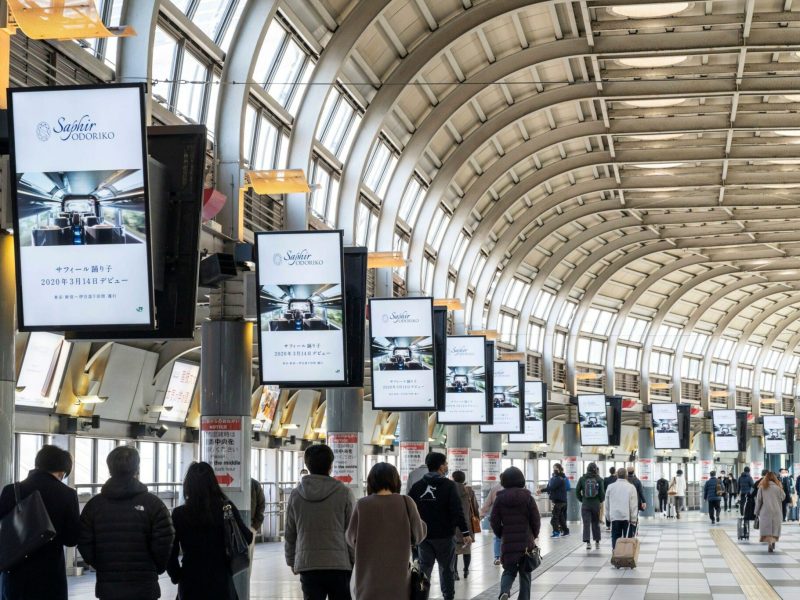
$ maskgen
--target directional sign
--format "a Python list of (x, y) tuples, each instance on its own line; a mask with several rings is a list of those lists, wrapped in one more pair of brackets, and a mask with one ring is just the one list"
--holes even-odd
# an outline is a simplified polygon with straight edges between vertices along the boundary
[(226, 489), (243, 490), (242, 455), (243, 449), (242, 442), (243, 422), (245, 417), (212, 416), (202, 416), (201, 421), (201, 452), (202, 460), (208, 463), (213, 467), (220, 485)]
[(332, 475), (334, 478), (348, 485), (357, 483), (358, 471), (358, 465), (360, 457), (359, 444), (359, 433), (329, 433), (327, 437), (327, 442), (333, 451), (334, 455), (334, 461)]

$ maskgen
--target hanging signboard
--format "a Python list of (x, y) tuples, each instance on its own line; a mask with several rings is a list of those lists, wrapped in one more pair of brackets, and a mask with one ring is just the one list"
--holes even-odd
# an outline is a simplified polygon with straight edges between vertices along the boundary
[(653, 470), (653, 466), (654, 460), (651, 458), (640, 458), (638, 466), (638, 477), (645, 487), (651, 487), (655, 485)]
[(520, 363), (512, 361), (494, 361), (493, 376), (492, 411), (493, 411), (492, 422), (479, 427), (480, 433), (519, 433), (523, 432), (524, 396), (524, 367)]
[(763, 418), (765, 447), (765, 454), (787, 454), (787, 442), (786, 419), (783, 415), (765, 415)]
[(526, 381), (524, 385), (524, 432), (517, 434), (508, 434), (509, 443), (546, 443), (547, 403), (547, 388), (545, 383), (540, 381)]
[(15, 404), (19, 406), (25, 406), (37, 408), (52, 409), (56, 404), (69, 354), (70, 343), (65, 341), (63, 336), (55, 334), (42, 332), (34, 332), (30, 334), (15, 387)]
[(654, 445), (655, 449), (680, 449), (680, 437), (678, 423), (678, 408), (677, 404), (671, 403), (655, 403), (651, 405), (652, 409), (652, 425), (654, 437)]
[(495, 483), (499, 482), (502, 465), (500, 452), (482, 452), (482, 482)]
[(486, 345), (484, 336), (451, 336), (447, 338), (445, 408), (437, 413), (438, 422), (446, 424), (486, 424), (489, 419), (486, 364)]
[(342, 386), (346, 381), (345, 354), (345, 321), (342, 273), (342, 233), (338, 231), (303, 231), (299, 232), (261, 232), (256, 234), (257, 279), (258, 283), (258, 330), (261, 382), (295, 388)]
[(143, 84), (106, 85), (96, 86), (13, 89), (9, 95), (10, 146), (18, 296), (18, 328), (22, 331), (75, 331), (108, 330), (109, 326), (121, 329), (148, 329), (154, 327), (144, 100)]
[(579, 461), (577, 456), (565, 456), (563, 462), (564, 470), (566, 477), (569, 481), (573, 489), (574, 489), (579, 478)]
[(460, 471), (465, 473), (467, 476), (467, 482), (469, 482), (470, 458), (470, 448), (455, 448), (447, 447), (447, 453), (448, 463), (450, 472)]
[[(223, 488), (235, 490), (242, 490), (244, 485), (242, 467), (243, 417), (215, 416), (202, 416), (201, 421), (201, 456), (203, 461), (211, 465), (215, 471), (218, 482)], [(249, 478), (247, 487), (249, 491)]]
[(714, 434), (714, 442), (715, 450), (721, 452), (729, 451), (734, 452), (738, 451), (738, 437), (736, 411), (727, 409), (717, 409), (712, 411), (712, 419)]
[(581, 446), (609, 446), (608, 420), (606, 409), (606, 400), (605, 395), (599, 394), (578, 395), (578, 407), (581, 441)]
[(415, 298), (371, 299), (369, 304), (372, 387), (372, 404), (374, 410), (402, 411), (417, 410), (436, 410), (433, 323), (433, 305), (431, 297)]
[[(408, 480), (410, 473), (421, 466), (425, 465), (425, 459), (428, 449), (428, 442), (401, 441), (399, 445), (401, 483), (405, 486)], [(450, 471), (453, 470), (451, 465)]]
[(327, 437), (327, 444), (332, 450), (334, 454), (334, 460), (332, 472), (332, 477), (337, 480), (349, 485), (358, 483), (358, 466), (360, 458), (359, 445), (359, 433), (329, 433)]
[(184, 423), (193, 400), (200, 370), (199, 364), (177, 360), (173, 363), (173, 367), (164, 398), (162, 410), (159, 414), (159, 421), (165, 422)]

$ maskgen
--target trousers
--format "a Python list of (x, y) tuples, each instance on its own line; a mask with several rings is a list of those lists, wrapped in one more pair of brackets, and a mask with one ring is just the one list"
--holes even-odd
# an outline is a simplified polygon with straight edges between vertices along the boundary
[(567, 524), (567, 502), (552, 502), (552, 510), (551, 525), (554, 532), (559, 532), (563, 534), (570, 533)]
[(622, 521), (616, 520), (611, 523), (612, 529), (611, 533), (612, 549), (614, 549), (618, 539), (629, 537), (631, 534), (631, 525), (629, 521), (626, 520)]
[(583, 526), (583, 542), (589, 542), (592, 538), (596, 542), (601, 541), (600, 518), (600, 510), (599, 505), (592, 506), (588, 506), (584, 504), (581, 509), (581, 514)]
[(712, 523), (718, 522), (720, 518), (721, 506), (721, 500), (722, 499), (718, 498), (714, 500), (708, 500), (708, 513)]
[(518, 565), (508, 567), (505, 567), (501, 578), (501, 596), (504, 592), (510, 596), (513, 582), (519, 574), (520, 583), (518, 600), (530, 600), (531, 586), (531, 574), (520, 569)]
[(350, 587), (351, 572), (343, 570), (317, 570), (301, 572), (300, 577), (302, 591), (304, 600), (351, 600)]
[(453, 537), (436, 539), (426, 539), (418, 545), (419, 553), (420, 567), (429, 578), (432, 574), (434, 563), (438, 563), (438, 569), (442, 594), (445, 600), (453, 600), (455, 593), (454, 572), (452, 568), (455, 558), (456, 543)]

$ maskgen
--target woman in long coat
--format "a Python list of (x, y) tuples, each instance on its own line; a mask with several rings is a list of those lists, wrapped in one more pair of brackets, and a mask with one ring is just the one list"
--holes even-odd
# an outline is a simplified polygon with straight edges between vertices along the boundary
[[(471, 487), (465, 484), (466, 478), (465, 473), (461, 471), (456, 471), (452, 473), (452, 478), (456, 486), (466, 522), (471, 528), (472, 516), (473, 514), (477, 516), (480, 511), (475, 494)], [(463, 556), (464, 570), (464, 579), (468, 577), (471, 560), (471, 544), (464, 544), (462, 533), (457, 530), (455, 534), (456, 548), (456, 554), (453, 565), (454, 579), (459, 581), (458, 566), (458, 555)]]
[(784, 491), (775, 473), (770, 472), (759, 481), (755, 509), (755, 513), (759, 521), (759, 527), (760, 541), (768, 543), (768, 551), (773, 553), (776, 543), (780, 538), (783, 515), (782, 510), (782, 503), (785, 497)]

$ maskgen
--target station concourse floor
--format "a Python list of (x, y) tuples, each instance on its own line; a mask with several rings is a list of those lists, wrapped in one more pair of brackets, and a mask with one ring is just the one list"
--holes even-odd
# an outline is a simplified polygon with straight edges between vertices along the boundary
[[(699, 600), (796, 600), (800, 595), (800, 527), (797, 522), (784, 524), (781, 539), (774, 554), (769, 554), (766, 545), (759, 543), (757, 531), (751, 530), (750, 542), (736, 542), (736, 512), (724, 513), (721, 525), (712, 527), (705, 514), (690, 512), (679, 521), (656, 518), (643, 520), (640, 533), (641, 549), (638, 568), (617, 570), (610, 565), (610, 537), (604, 530), (600, 549), (587, 551), (581, 540), (580, 524), (571, 524), (572, 534), (567, 538), (549, 540), (549, 520), (544, 520), (541, 538), (544, 557), (543, 564), (533, 575), (532, 598), (539, 600)], [(288, 600), (302, 599), (299, 581), (284, 564), (282, 543), (268, 543), (257, 545), (251, 584), (251, 600), (283, 599)], [(456, 600), (495, 600), (498, 596), (501, 568), (493, 565), (491, 534), (483, 533), (474, 546), (469, 578), (456, 582)], [(94, 575), (90, 573), (70, 580), (70, 600), (88, 600), (94, 598)], [(176, 598), (176, 589), (165, 576), (161, 581), (162, 599), (169, 600)], [(431, 599), (442, 598), (435, 575)]]

